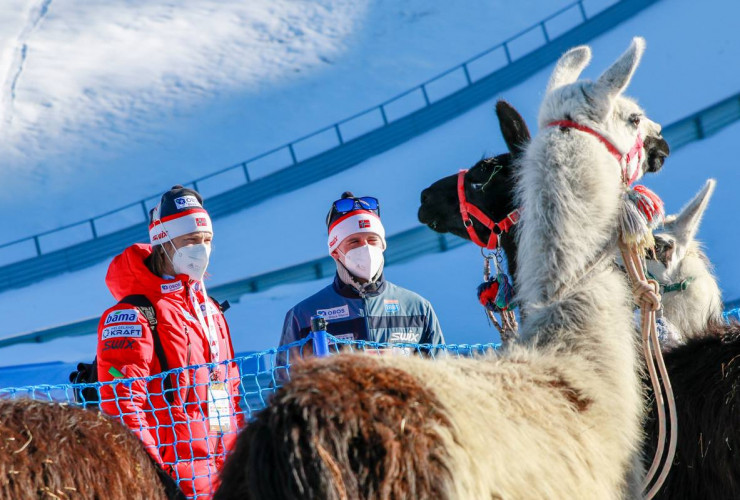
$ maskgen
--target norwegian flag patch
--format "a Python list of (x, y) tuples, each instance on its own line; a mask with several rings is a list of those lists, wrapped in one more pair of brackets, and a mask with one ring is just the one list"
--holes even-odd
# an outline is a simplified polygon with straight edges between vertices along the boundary
[(196, 218), (196, 226), (201, 227), (207, 227), (208, 225), (206, 218)]
[(369, 228), (371, 225), (370, 220), (368, 219), (363, 219), (358, 221), (359, 228)]

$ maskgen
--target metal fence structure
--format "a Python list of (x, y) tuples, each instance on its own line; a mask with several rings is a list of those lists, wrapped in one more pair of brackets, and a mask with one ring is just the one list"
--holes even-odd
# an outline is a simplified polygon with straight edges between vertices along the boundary
[[(100, 409), (140, 435), (150, 453), (160, 456), (164, 466), (187, 494), (200, 498), (203, 486), (193, 486), (206, 480), (213, 490), (212, 470), (195, 467), (193, 463), (222, 459), (242, 426), (259, 410), (266, 406), (270, 396), (290, 375), (291, 353), (298, 357), (306, 344), (313, 341), (311, 333), (307, 338), (282, 347), (219, 363), (179, 368), (147, 377), (119, 378), (111, 382), (88, 384), (38, 385), (0, 389), (0, 400), (23, 398), (82, 406), (93, 412)], [(497, 349), (497, 344), (465, 345), (450, 345), (386, 344), (338, 339), (328, 335), (328, 352), (359, 351), (380, 355), (420, 356), (426, 358), (470, 356), (475, 353), (483, 354)], [(212, 389), (209, 374), (214, 372), (238, 374), (219, 381), (218, 386), (229, 390)], [(285, 363), (277, 365), (278, 354), (283, 354)], [(152, 436), (148, 443), (145, 436)], [(171, 381), (169, 388), (165, 380)]]
[[(635, 15), (659, 0), (619, 0), (605, 9), (589, 16), (583, 0), (577, 0), (518, 34), (427, 81), (379, 105), (266, 153), (192, 181), (189, 185), (201, 191), (208, 199), (208, 212), (215, 218), (236, 212), (273, 196), (298, 189), (356, 165), (452, 119), (519, 83), (554, 61), (569, 47), (587, 42)], [(148, 220), (148, 211), (157, 201), (156, 197), (150, 197), (83, 221), (29, 237), (0, 245), (0, 291), (29, 284), (62, 272), (79, 270), (114, 254), (131, 243), (148, 240), (144, 221)]]
[[(316, 332), (322, 335), (315, 338), (313, 333), (298, 342), (216, 364), (199, 365), (175, 369), (147, 377), (117, 379), (111, 382), (91, 384), (66, 384), (0, 388), (0, 400), (25, 398), (83, 406), (95, 411), (99, 408), (126, 425), (127, 417), (135, 413), (139, 434), (145, 430), (157, 436), (158, 427), (170, 425), (173, 413), (179, 415), (179, 433), (186, 432), (189, 436), (175, 435), (172, 443), (155, 440), (150, 446), (163, 458), (165, 469), (172, 470), (177, 483), (190, 490), (195, 479), (211, 478), (210, 473), (199, 477), (195, 472), (181, 476), (179, 471), (195, 470), (194, 467), (179, 467), (194, 460), (193, 449), (201, 445), (198, 441), (208, 440), (214, 433), (221, 441), (234, 436), (242, 425), (268, 404), (270, 396), (290, 377), (290, 369), (297, 356), (301, 357), (307, 344), (313, 342), (316, 353), (317, 342), (323, 342), (323, 349), (332, 354), (341, 351), (357, 351), (379, 355), (417, 356), (434, 359), (488, 354), (497, 350), (501, 344), (426, 345), (399, 343), (380, 343), (339, 339), (323, 332)], [(237, 388), (230, 394), (224, 392), (225, 405), (211, 404), (207, 393), (211, 383), (208, 374), (220, 371), (231, 373), (226, 367), (235, 367), (237, 375), (218, 384)], [(740, 309), (735, 308), (724, 313), (725, 321), (740, 321)], [(213, 453), (208, 451), (207, 458), (225, 455), (225, 449)], [(199, 428), (211, 429), (204, 437), (196, 434)], [(206, 382), (197, 383), (199, 370), (206, 374), (199, 379)], [(175, 440), (179, 443), (185, 442), (190, 446), (174, 446)], [(167, 399), (167, 392), (180, 396)], [(173, 381), (167, 389), (164, 379)], [(201, 388), (204, 397), (195, 396)]]
[[(262, 274), (233, 281), (209, 288), (210, 292), (220, 300), (228, 300), (235, 301), (245, 294), (263, 291), (274, 286), (318, 279), (334, 275), (335, 265), (332, 259), (327, 256)], [(740, 92), (713, 105), (690, 115), (665, 127), (663, 133), (673, 152), (692, 142), (703, 139), (740, 119)], [(439, 234), (421, 226), (394, 235), (387, 238), (388, 247), (385, 253), (386, 266), (410, 260), (429, 253), (443, 252), (464, 245), (467, 241), (449, 234)], [(63, 337), (92, 334), (96, 332), (98, 317), (0, 339), (0, 348), (24, 342), (43, 342)], [(727, 304), (730, 308), (740, 305), (740, 300)]]

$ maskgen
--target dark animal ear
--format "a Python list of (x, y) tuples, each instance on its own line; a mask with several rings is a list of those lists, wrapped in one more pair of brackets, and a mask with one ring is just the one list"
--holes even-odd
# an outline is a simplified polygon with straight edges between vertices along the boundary
[(531, 136), (525, 121), (519, 113), (507, 102), (503, 100), (499, 100), (496, 105), (496, 113), (499, 120), (501, 131), (508, 148), (511, 153), (515, 155), (522, 153), (530, 140)]

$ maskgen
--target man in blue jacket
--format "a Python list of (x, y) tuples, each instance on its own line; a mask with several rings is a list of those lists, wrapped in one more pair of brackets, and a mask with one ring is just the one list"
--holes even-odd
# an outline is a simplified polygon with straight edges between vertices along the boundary
[[(385, 279), (383, 271), (386, 242), (377, 199), (370, 197), (355, 197), (349, 192), (345, 192), (340, 199), (333, 203), (327, 218), (329, 252), (336, 262), (337, 272), (333, 283), (293, 307), (286, 315), (280, 345), (285, 345), (306, 337), (310, 331), (310, 317), (316, 315), (322, 315), (327, 319), (329, 333), (341, 340), (360, 340), (392, 344), (403, 343), (444, 344), (444, 339), (440, 326), (431, 304), (418, 294), (398, 286)], [(286, 354), (284, 350), (278, 357), (278, 365), (286, 366)]]

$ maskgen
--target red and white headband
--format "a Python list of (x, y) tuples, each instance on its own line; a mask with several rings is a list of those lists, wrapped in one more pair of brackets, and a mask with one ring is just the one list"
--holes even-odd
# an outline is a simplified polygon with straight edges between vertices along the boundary
[(151, 244), (154, 246), (183, 235), (195, 232), (209, 232), (213, 233), (212, 222), (206, 210), (202, 208), (193, 208), (161, 218), (158, 217), (159, 207), (154, 208), (153, 221), (149, 226), (149, 233)]
[(384, 250), (386, 246), (385, 231), (380, 219), (374, 212), (363, 210), (354, 210), (339, 218), (330, 225), (328, 239), (328, 246), (330, 254), (337, 249), (344, 239), (355, 233), (375, 233), (381, 238)]

